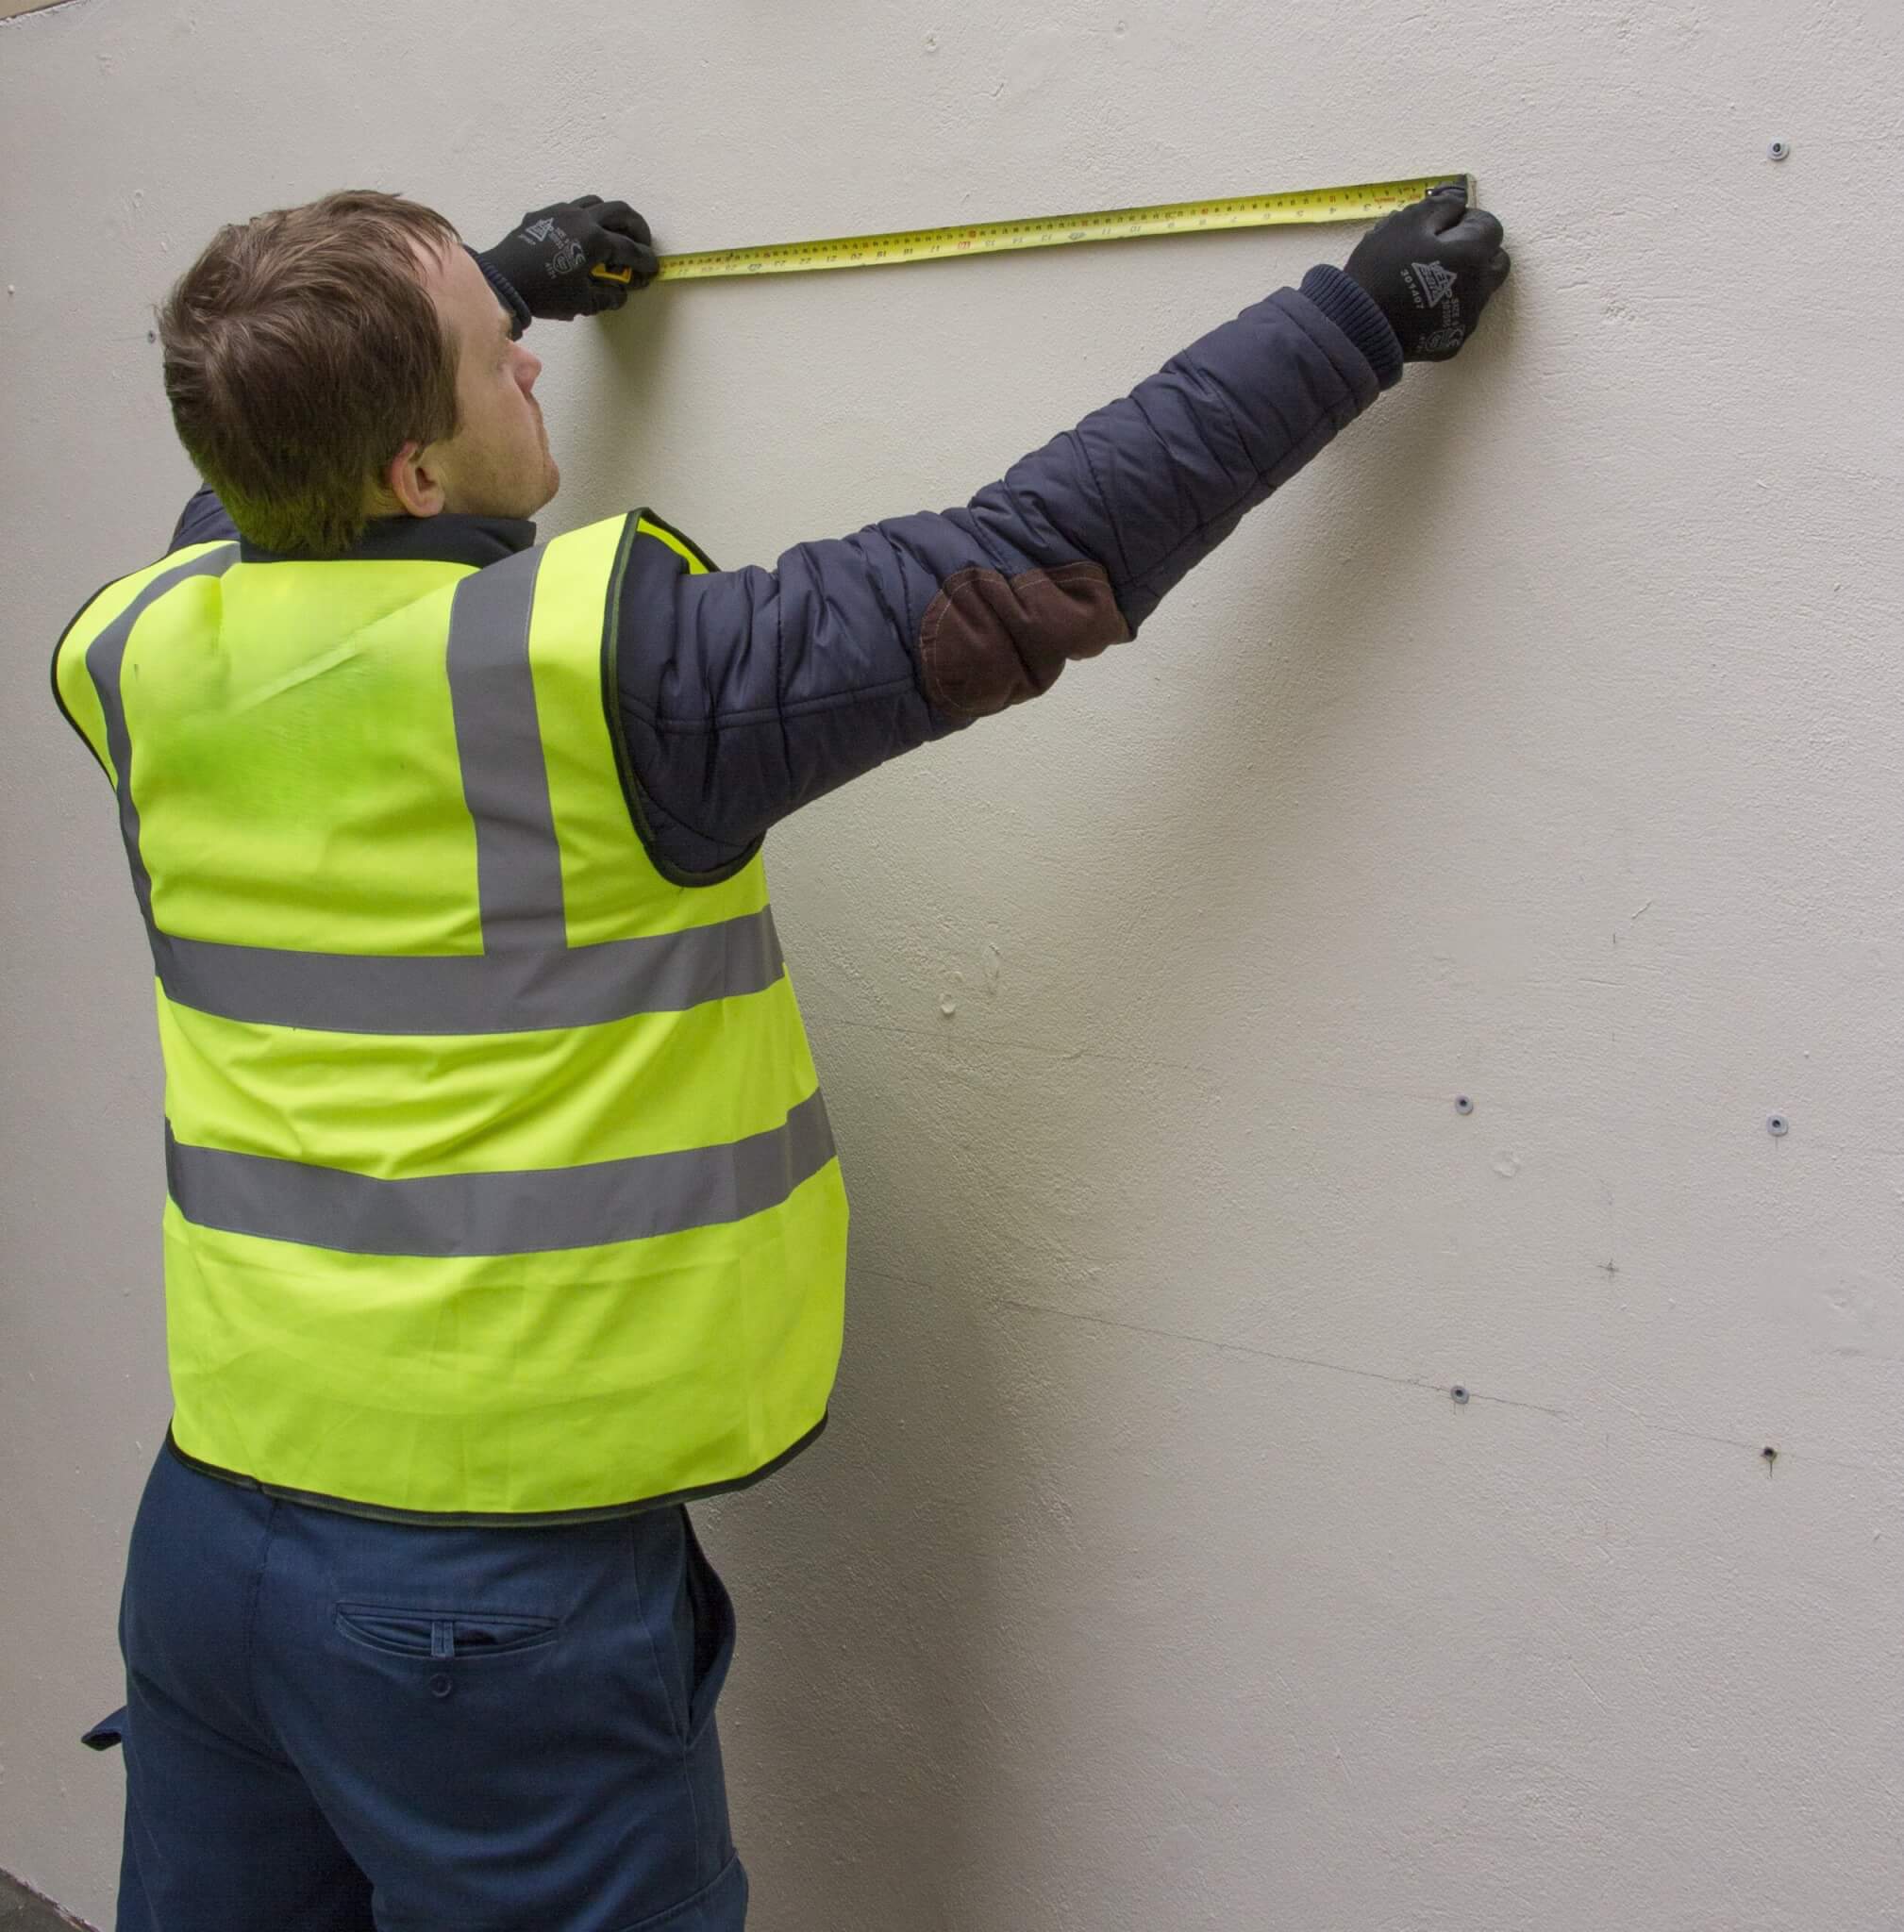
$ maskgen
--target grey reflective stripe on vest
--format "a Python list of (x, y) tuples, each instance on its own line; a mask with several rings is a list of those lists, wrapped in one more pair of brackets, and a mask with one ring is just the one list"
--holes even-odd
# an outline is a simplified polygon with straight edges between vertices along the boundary
[(86, 664), (102, 708), (119, 804), (121, 824), (138, 903), (157, 955), (161, 938), (153, 924), (150, 877), (141, 853), (140, 819), (131, 786), (131, 752), (123, 702), (122, 675), (125, 653), (135, 624), (147, 608), (180, 582), (198, 575), (222, 575), (238, 558), (238, 545), (225, 544), (160, 573), (141, 589), (125, 609), (105, 627), (87, 648)]
[(817, 1091), (792, 1111), (783, 1126), (731, 1143), (564, 1168), (465, 1174), (388, 1180), (329, 1168), (181, 1143), (167, 1136), (168, 1190), (185, 1219), (200, 1225), (326, 1249), (387, 1256), (446, 1257), (522, 1254), (614, 1243), (738, 1221), (777, 1207), (833, 1159), (834, 1144), (823, 1100)]
[(561, 870), (537, 713), (527, 637), (536, 579), (544, 553), (539, 545), (463, 577), (453, 594), (446, 660), (464, 793), (476, 832), (479, 904), (485, 953), (562, 949), (566, 942)]
[(709, 1002), (762, 991), (781, 978), (784, 961), (770, 910), (675, 932), (570, 948), (450, 957), (338, 955), (234, 946), (156, 934), (153, 946), (167, 998), (182, 1006), (235, 1021), (367, 1035), (489, 1034), (606, 1024), (645, 1013), (683, 1011)]
[(234, 945), (171, 935), (156, 927), (130, 777), (131, 755), (121, 691), (124, 656), (133, 626), (148, 606), (189, 576), (221, 574), (238, 558), (236, 545), (224, 545), (155, 576), (87, 649), (87, 663), (102, 706), (135, 890), (165, 995), (180, 1006), (238, 1022), (369, 1035), (481, 1034), (584, 1027), (760, 992), (780, 979), (784, 962), (769, 910), (676, 932), (574, 947), (566, 945), (560, 861), (538, 724), (526, 634), (543, 551), (538, 547), (463, 577), (453, 591), (446, 664), (466, 801), (475, 827), (483, 954), (460, 956), (346, 955)]

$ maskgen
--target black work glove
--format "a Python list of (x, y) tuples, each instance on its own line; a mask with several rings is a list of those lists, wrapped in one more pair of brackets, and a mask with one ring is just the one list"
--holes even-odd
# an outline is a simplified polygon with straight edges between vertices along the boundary
[(1445, 360), (1453, 357), (1475, 327), (1489, 298), (1509, 275), (1511, 265), (1500, 222), (1483, 210), (1467, 208), (1465, 188), (1458, 183), (1445, 185), (1379, 221), (1355, 248), (1344, 270), (1378, 305), (1400, 341), (1405, 361)]
[[(565, 321), (622, 308), (632, 289), (646, 287), (658, 271), (649, 225), (627, 203), (589, 195), (527, 213), (507, 239), (475, 258), (522, 325), (528, 316)], [(592, 273), (597, 266), (617, 272), (617, 279), (606, 279)]]

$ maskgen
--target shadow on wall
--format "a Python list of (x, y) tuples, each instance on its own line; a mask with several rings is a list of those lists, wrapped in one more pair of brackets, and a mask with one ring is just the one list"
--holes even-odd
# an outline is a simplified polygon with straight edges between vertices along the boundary
[[(29, 1887), (0, 1871), (0, 1932), (97, 1932), (89, 1923), (67, 1913)], [(7, 9), (0, 5), (0, 17)]]
[[(1238, 770), (1261, 771), (1278, 795), (1301, 795), (1307, 774), (1328, 761), (1343, 740), (1357, 733), (1356, 705), (1382, 688), (1381, 659), (1396, 655), (1395, 625), (1407, 620), (1409, 586), (1463, 571), (1465, 544), (1451, 552), (1423, 506), (1426, 493), (1451, 492), (1463, 466), (1445, 447), (1455, 431), (1474, 428), (1478, 371), (1464, 364), (1459, 374), (1421, 372), (1319, 458), (1294, 501), (1276, 497), (1254, 512), (1225, 549), (1249, 559), (1251, 535), (1278, 525), (1274, 561), (1260, 562), (1238, 604), (1254, 616), (1257, 637), (1231, 639), (1220, 671), (1225, 702), (1207, 713), (1208, 741), (1185, 741), (1173, 747), (1169, 782), (1171, 822), (1194, 835), (1199, 854), (1259, 855), (1290, 834), (1259, 787), (1237, 784)], [(1078, 878), (1115, 877), (1130, 868), (1127, 826), (1141, 822), (1156, 774), (1135, 771), (1129, 812), (1101, 819), (1102, 846), (1080, 848), (1068, 862)], [(1048, 943), (1056, 948), (1099, 944), (1113, 909), (1082, 894), (1055, 902)], [(1239, 910), (1254, 916), (1260, 866), (1203, 863), (1193, 872), (1197, 891), (1246, 889), (1252, 901)], [(1160, 849), (1144, 856), (1166, 874), (1182, 874), (1184, 854)], [(1225, 908), (1205, 899), (1198, 908), (1199, 927)], [(1090, 922), (1067, 932), (1065, 914), (1081, 912)], [(1172, 618), (1168, 600), (1150, 624), (1160, 629)], [(1184, 989), (1184, 1005), (1200, 1009), (1194, 991)]]
[[(762, 1928), (783, 1924), (775, 1906), (826, 1897), (838, 1929), (941, 1924), (965, 1876), (994, 1859), (1018, 1864), (1017, 1848), (1000, 1844), (994, 1771), (1001, 1756), (998, 1724), (1013, 1721), (1000, 1668), (1014, 1650), (1015, 1604), (1030, 1595), (1020, 1574), (1027, 1505), (1019, 1477), (1029, 1453), (1004, 1400), (1000, 1341), (974, 1284), (982, 1264), (955, 1233), (936, 1245), (933, 1282), (854, 1265), (845, 1351), (827, 1436), (813, 1453), (764, 1491), (709, 1508), (718, 1550), (730, 1568), (742, 1627), (726, 1741), (738, 1841), (754, 1875)], [(867, 1056), (829, 1055), (828, 1094), (861, 1208), (910, 1229), (943, 1221), (946, 1202), (926, 1198), (927, 1161), (881, 1161), (872, 1126), (892, 1130), (893, 1091), (878, 1085), (877, 1044)]]

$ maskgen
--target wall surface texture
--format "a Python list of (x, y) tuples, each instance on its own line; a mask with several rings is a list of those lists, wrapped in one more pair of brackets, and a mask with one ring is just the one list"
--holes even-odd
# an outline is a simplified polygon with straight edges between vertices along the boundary
[[(94, 1919), (109, 1913), (122, 1772), (75, 1740), (117, 1698), (113, 1613), (125, 1533), (167, 1413), (158, 1283), (159, 1089), (145, 958), (106, 788), (46, 699), (46, 654), (81, 598), (157, 553), (190, 483), (160, 397), (148, 308), (219, 222), (351, 182), (407, 190), (490, 241), (522, 208), (567, 192), (626, 193), (676, 248), (1472, 168), (1509, 227), (1517, 273), (1470, 354), (1410, 378), (1186, 583), (1133, 644), (1069, 674), (1053, 695), (824, 801), (777, 839), (777, 895), (856, 1195), (850, 1344), (829, 1437), (792, 1473), (703, 1514), (743, 1618), (725, 1730), (762, 1932), (1872, 1932), (1904, 1924), (1904, 609), (1902, 8), (1875, 0), (1046, 0), (499, 4), (79, 0), (0, 25), (0, 296), (4, 1139), (0, 1145), (0, 1862)], [(1355, 240), (1333, 229), (1147, 243), (874, 274), (657, 290), (608, 324), (537, 329), (566, 489), (545, 528), (649, 502), (730, 563), (966, 493), (1211, 325)]]

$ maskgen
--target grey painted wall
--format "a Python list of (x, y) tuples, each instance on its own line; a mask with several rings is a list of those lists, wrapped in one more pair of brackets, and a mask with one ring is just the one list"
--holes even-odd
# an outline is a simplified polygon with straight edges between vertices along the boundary
[[(1903, 12), (1893, 5), (1500, 0), (1291, 6), (1249, 0), (543, 6), (81, 2), (0, 29), (0, 439), (4, 443), (4, 1284), (0, 1284), (0, 1860), (95, 1918), (109, 1910), (121, 1772), (74, 1740), (116, 1698), (113, 1611), (124, 1534), (166, 1414), (158, 1285), (159, 1091), (142, 951), (105, 787), (45, 698), (45, 654), (94, 584), (152, 556), (189, 484), (160, 400), (146, 308), (219, 221), (354, 181), (409, 190), (490, 240), (521, 208), (562, 192), (626, 192), (676, 248), (1471, 167), (1510, 226), (1518, 273), (1473, 353), (1406, 382), (1111, 659), (1074, 670), (1049, 699), (826, 801), (777, 841), (777, 894), (858, 1208), (849, 1357), (827, 1445), (774, 1485), (706, 1513), (743, 1616), (727, 1726), (739, 1827), (767, 1932), (1150, 1932), (1150, 1927), (1862, 1932), (1898, 1925), (1904, 1885), (1904, 1098), (1899, 324)], [(1329, 230), (1024, 256), (931, 270), (656, 291), (613, 324), (537, 332), (568, 483), (551, 528), (648, 501), (729, 562), (964, 493), (1209, 325), (1354, 238)]]

